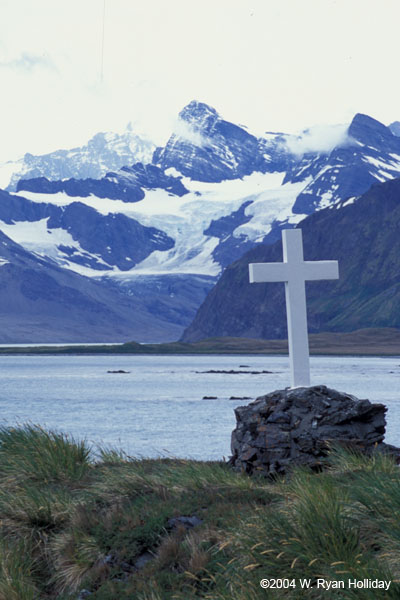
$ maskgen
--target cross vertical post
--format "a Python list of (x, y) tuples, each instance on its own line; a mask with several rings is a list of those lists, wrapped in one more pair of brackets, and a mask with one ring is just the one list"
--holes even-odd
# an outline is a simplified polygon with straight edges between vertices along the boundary
[(302, 231), (298, 230), (282, 230), (283, 259), (289, 266), (288, 281), (285, 281), (285, 293), (287, 317), (289, 355), (290, 361), (291, 387), (310, 386), (310, 372), (309, 349), (306, 302), (305, 281), (302, 275), (300, 266), (303, 261)]
[(283, 254), (283, 263), (249, 263), (249, 271), (250, 283), (265, 282), (284, 282), (287, 314), (288, 334), (291, 380), (291, 387), (308, 387), (310, 383), (310, 369), (305, 284), (305, 280), (335, 279), (339, 277), (337, 261), (304, 261), (301, 229), (282, 230)]

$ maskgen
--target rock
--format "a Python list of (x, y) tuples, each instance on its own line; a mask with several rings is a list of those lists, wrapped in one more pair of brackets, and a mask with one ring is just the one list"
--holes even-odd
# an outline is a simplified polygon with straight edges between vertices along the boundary
[(218, 399), (218, 397), (216, 396), (203, 396), (203, 398), (201, 399), (206, 400), (211, 400)]
[(175, 528), (181, 526), (185, 527), (185, 529), (189, 529), (199, 525), (204, 521), (195, 515), (190, 517), (184, 516), (175, 517), (168, 520), (168, 526), (171, 528)]
[(118, 374), (129, 374), (130, 372), (123, 370), (119, 369), (121, 370), (108, 370), (107, 373)]
[(228, 399), (231, 400), (249, 400), (253, 398), (245, 396), (242, 397), (232, 396)]
[(320, 468), (332, 445), (340, 444), (368, 453), (376, 449), (382, 449), (400, 456), (400, 451), (383, 443), (386, 423), (385, 419), (386, 407), (382, 404), (373, 404), (368, 400), (359, 400), (354, 396), (321, 386), (279, 390), (258, 398), (250, 404), (235, 408), (237, 427), (232, 433), (231, 445), (232, 455), (229, 462), (236, 470), (266, 475), (283, 474), (293, 465), (304, 465), (316, 469)]
[(148, 562), (154, 558), (152, 554), (151, 553), (146, 551), (147, 552), (142, 553), (137, 559), (134, 564), (134, 567), (138, 570), (142, 569)]
[(212, 369), (210, 370), (199, 372), (200, 371), (195, 371), (195, 373), (200, 374), (272, 374), (273, 372), (267, 370), (257, 371), (247, 371), (239, 370), (241, 371), (230, 369), (232, 370), (216, 370)]
[(81, 590), (77, 598), (77, 600), (83, 600), (91, 595), (93, 593), (86, 589), (82, 589), (84, 590)]

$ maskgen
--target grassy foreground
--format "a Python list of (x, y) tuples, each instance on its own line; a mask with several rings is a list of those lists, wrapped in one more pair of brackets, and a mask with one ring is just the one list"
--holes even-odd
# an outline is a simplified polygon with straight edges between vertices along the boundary
[[(99, 450), (95, 457), (84, 442), (77, 442), (65, 435), (26, 425), (16, 428), (0, 428), (0, 600), (68, 599), (124, 600), (187, 600), (200, 598), (218, 600), (250, 600), (272, 598), (350, 598), (367, 599), (400, 597), (400, 503), (400, 470), (388, 456), (379, 455), (369, 459), (342, 451), (332, 452), (329, 468), (320, 475), (297, 469), (287, 478), (274, 482), (235, 473), (224, 463), (164, 459), (136, 461), (115, 450)], [(373, 589), (299, 589), (299, 579), (317, 580), (378, 579), (393, 582), (387, 592)], [(268, 590), (259, 587), (262, 578), (283, 578), (296, 581), (296, 588)], [(184, 516), (198, 518), (202, 522), (189, 528), (170, 519)]]

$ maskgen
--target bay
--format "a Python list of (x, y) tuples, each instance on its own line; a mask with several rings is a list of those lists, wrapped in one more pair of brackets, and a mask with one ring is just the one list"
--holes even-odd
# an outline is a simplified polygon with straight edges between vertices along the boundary
[[(221, 459), (230, 455), (230, 434), (235, 425), (234, 408), (251, 400), (230, 400), (231, 396), (252, 398), (289, 386), (289, 366), (287, 356), (222, 355), (170, 356), (139, 355), (45, 356), (0, 356), (0, 424), (8, 426), (30, 422), (70, 434), (77, 439), (86, 439), (90, 444), (117, 447), (136, 457), (172, 456), (202, 460)], [(323, 384), (374, 402), (382, 402), (388, 407), (386, 442), (400, 446), (400, 357), (361, 357), (311, 356), (312, 385)], [(249, 374), (206, 373), (211, 370), (261, 371), (268, 370), (270, 374)], [(109, 369), (129, 371), (123, 374), (108, 373)], [(214, 400), (204, 400), (203, 396), (217, 396)]]

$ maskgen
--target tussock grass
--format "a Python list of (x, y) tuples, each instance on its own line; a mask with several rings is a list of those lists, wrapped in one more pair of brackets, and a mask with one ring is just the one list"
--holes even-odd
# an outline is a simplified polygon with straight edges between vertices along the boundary
[(8, 541), (3, 538), (0, 542), (0, 600), (34, 600), (39, 597), (39, 590), (35, 581), (35, 573), (37, 566), (34, 556), (34, 548), (31, 542), (25, 540), (15, 541)]
[[(328, 469), (317, 474), (301, 469), (294, 470), (288, 477), (273, 482), (233, 472), (226, 463), (163, 459), (135, 459), (116, 449), (101, 448), (96, 454), (84, 443), (30, 424), (15, 428), (0, 428), (0, 600), (76, 600), (84, 588), (94, 600), (254, 600), (270, 598), (353, 599), (400, 598), (400, 560), (400, 469), (389, 456), (377, 453), (370, 458), (338, 448), (331, 452)], [(299, 589), (299, 578), (315, 580), (379, 579), (393, 582), (387, 592), (374, 589)], [(266, 590), (260, 587), (261, 578), (297, 580), (297, 588)], [(200, 520), (194, 528), (176, 517), (195, 517)]]
[(89, 466), (90, 451), (84, 441), (76, 442), (65, 434), (47, 431), (36, 425), (27, 424), (17, 428), (0, 427), (0, 475), (34, 481), (38, 481), (43, 483), (65, 481), (80, 481), (85, 475)]

